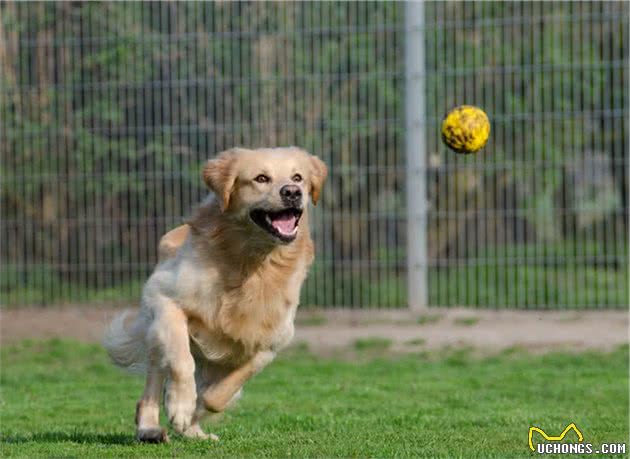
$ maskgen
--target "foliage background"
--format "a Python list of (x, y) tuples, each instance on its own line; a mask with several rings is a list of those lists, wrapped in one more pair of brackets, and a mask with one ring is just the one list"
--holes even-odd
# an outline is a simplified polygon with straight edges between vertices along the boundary
[[(182, 221), (192, 205), (206, 193), (198, 174), (204, 160), (233, 145), (259, 146), (297, 144), (324, 158), (332, 171), (322, 205), (316, 209), (315, 233), (319, 256), (303, 295), (305, 305), (397, 307), (406, 304), (406, 236), (404, 107), (404, 52), (404, 4), (391, 2), (181, 3), (51, 3), (5, 2), (0, 5), (0, 133), (2, 226), (1, 291), (3, 304), (128, 301), (138, 298), (142, 280), (152, 268), (159, 236)], [(624, 2), (539, 3), (535, 2), (426, 3), (425, 8), (427, 173), (430, 208), (428, 227), (430, 302), (434, 305), (545, 307), (627, 307), (628, 301), (628, 4)], [(439, 141), (439, 121), (448, 108), (465, 102), (483, 106), (492, 118), (493, 134), (485, 152), (470, 158), (450, 154)]]

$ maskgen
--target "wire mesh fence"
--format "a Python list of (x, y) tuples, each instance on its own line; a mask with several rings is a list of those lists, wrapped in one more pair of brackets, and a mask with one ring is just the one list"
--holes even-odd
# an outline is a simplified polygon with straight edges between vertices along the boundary
[[(2, 162), (1, 293), (4, 305), (137, 301), (143, 281), (154, 265), (159, 236), (183, 221), (191, 207), (207, 193), (199, 176), (202, 161), (231, 146), (300, 145), (325, 160), (331, 169), (322, 202), (315, 210), (313, 226), (318, 254), (302, 296), (303, 305), (359, 307), (404, 307), (407, 303), (407, 224), (405, 138), (405, 89), (405, 4), (396, 2), (196, 3), (39, 3), (7, 2), (0, 4), (0, 150)], [(624, 2), (569, 3), (509, 2), (424, 3), (424, 72), (425, 102), (427, 213), (425, 217), (429, 305), (438, 306), (569, 308), (628, 307), (628, 4)], [(485, 151), (466, 158), (450, 152), (440, 143), (439, 124), (447, 108), (464, 103), (479, 105), (488, 112), (494, 129)]]

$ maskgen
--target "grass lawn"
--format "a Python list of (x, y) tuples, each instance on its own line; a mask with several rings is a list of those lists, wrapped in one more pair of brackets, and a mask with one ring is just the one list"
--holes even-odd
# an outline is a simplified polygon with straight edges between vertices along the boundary
[(555, 354), (531, 357), (515, 350), (492, 358), (478, 359), (456, 351), (435, 355), (386, 356), (384, 349), (371, 347), (355, 350), (361, 358), (353, 362), (317, 358), (302, 350), (290, 350), (247, 385), (242, 401), (217, 424), (205, 426), (222, 438), (219, 443), (184, 440), (172, 437), (170, 445), (140, 445), (133, 440), (133, 419), (135, 402), (141, 391), (141, 380), (112, 368), (100, 347), (71, 342), (51, 341), (24, 343), (2, 349), (2, 393), (0, 401), (0, 457), (316, 457), (534, 457), (527, 445), (528, 426), (535, 425), (557, 436), (569, 422), (576, 422), (588, 443), (628, 441), (628, 346), (611, 353)]

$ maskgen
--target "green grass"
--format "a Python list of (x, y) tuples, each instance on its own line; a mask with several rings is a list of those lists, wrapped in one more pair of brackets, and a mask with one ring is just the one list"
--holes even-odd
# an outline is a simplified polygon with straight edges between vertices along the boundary
[(318, 314), (314, 315), (310, 314), (306, 314), (302, 315), (298, 315), (295, 320), (296, 325), (303, 326), (321, 326), (327, 324), (327, 319), (324, 315)]
[(133, 441), (133, 410), (142, 385), (139, 378), (126, 375), (111, 367), (99, 346), (57, 341), (27, 343), (2, 349), (0, 416), (1, 434), (0, 457), (393, 457), (532, 457), (526, 443), (529, 425), (536, 425), (551, 433), (560, 431), (570, 422), (575, 422), (589, 443), (628, 441), (628, 347), (607, 354), (589, 353), (528, 356), (518, 351), (482, 360), (471, 358), (464, 350), (443, 355), (382, 357), (357, 363), (316, 358), (304, 351), (289, 351), (248, 384), (239, 406), (226, 414), (222, 422), (207, 429), (221, 436), (220, 443), (188, 441), (177, 438), (167, 445), (142, 445)]
[(454, 319), (454, 323), (457, 325), (464, 326), (471, 326), (475, 324), (479, 321), (479, 318), (475, 317), (462, 317)]
[(372, 337), (368, 338), (363, 338), (357, 339), (354, 343), (354, 348), (359, 351), (370, 351), (387, 350), (391, 346), (392, 342), (390, 339), (378, 337)]
[(417, 318), (417, 324), (422, 325), (428, 324), (435, 323), (441, 320), (443, 315), (439, 314), (423, 314)]

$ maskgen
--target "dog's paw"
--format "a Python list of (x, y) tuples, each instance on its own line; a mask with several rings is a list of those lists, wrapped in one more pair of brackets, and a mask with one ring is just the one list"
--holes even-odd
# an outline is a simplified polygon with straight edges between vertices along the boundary
[(175, 430), (180, 433), (184, 433), (191, 425), (194, 411), (194, 406), (191, 408), (189, 403), (183, 402), (178, 403), (171, 403), (169, 408), (167, 408), (169, 421)]
[(153, 428), (141, 428), (137, 430), (137, 434), (136, 436), (139, 441), (149, 443), (164, 443), (170, 441), (166, 429), (159, 427)]
[(169, 421), (176, 431), (183, 434), (191, 426), (196, 407), (196, 394), (194, 386), (190, 387), (182, 385), (171, 384), (166, 394), (165, 405)]
[(193, 439), (206, 440), (210, 439), (214, 441), (218, 441), (219, 437), (214, 434), (208, 434), (203, 431), (198, 423), (192, 425), (181, 434), (185, 437)]

